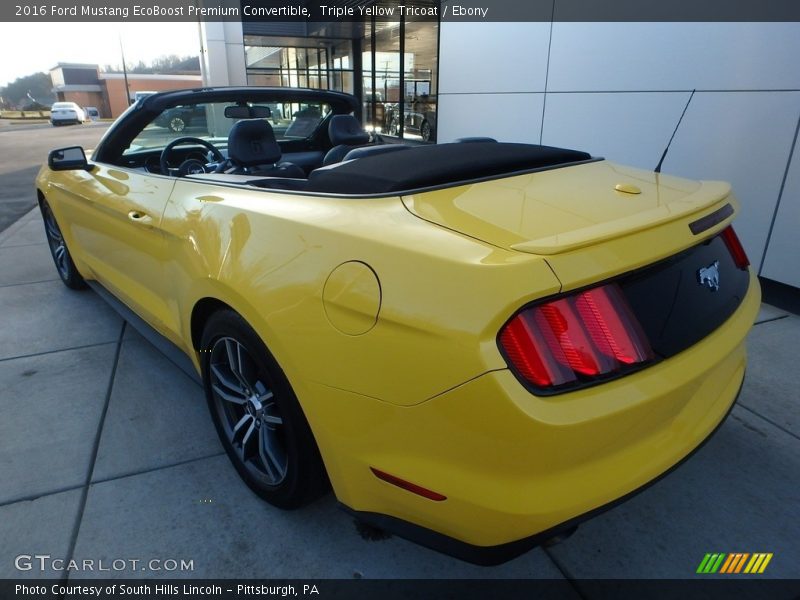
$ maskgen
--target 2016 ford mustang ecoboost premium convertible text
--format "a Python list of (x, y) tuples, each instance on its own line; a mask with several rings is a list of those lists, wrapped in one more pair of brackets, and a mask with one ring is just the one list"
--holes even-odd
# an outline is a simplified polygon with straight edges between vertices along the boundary
[[(697, 182), (620, 166), (578, 151), (473, 138), (437, 145), (382, 144), (365, 133), (351, 114), (359, 107), (353, 96), (327, 91), (254, 88), (219, 88), (159, 93), (138, 101), (111, 127), (88, 160), (80, 147), (53, 150), (35, 182), (47, 236), (60, 277), (72, 289), (89, 284), (172, 353), (183, 357), (204, 384), (211, 415), (233, 465), (253, 491), (279, 508), (299, 507), (331, 487), (341, 505), (363, 521), (466, 560), (489, 565), (512, 558), (652, 482), (694, 451), (721, 423), (733, 405), (745, 373), (745, 338), (760, 305), (759, 285), (730, 223), (739, 207), (726, 183)], [(179, 133), (158, 125), (161, 115), (179, 109), (195, 116)]]

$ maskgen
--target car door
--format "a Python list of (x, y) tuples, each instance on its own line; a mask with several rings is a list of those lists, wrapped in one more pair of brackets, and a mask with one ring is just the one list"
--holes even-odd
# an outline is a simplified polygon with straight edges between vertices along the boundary
[(70, 228), (70, 236), (77, 245), (82, 260), (91, 270), (96, 280), (157, 329), (165, 334), (173, 328), (167, 308), (166, 288), (164, 280), (165, 240), (161, 225), (164, 209), (175, 182), (173, 178), (161, 176), (99, 163), (95, 163), (91, 171), (75, 171), (75, 177), (81, 178), (81, 183), (62, 195), (60, 207)]

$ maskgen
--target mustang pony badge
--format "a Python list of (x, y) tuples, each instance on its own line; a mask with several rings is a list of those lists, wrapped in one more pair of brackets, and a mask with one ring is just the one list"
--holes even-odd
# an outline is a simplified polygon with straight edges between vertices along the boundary
[(713, 291), (719, 291), (719, 261), (715, 261), (707, 267), (702, 268), (698, 270), (697, 275), (698, 281), (700, 285), (704, 285), (708, 287)]

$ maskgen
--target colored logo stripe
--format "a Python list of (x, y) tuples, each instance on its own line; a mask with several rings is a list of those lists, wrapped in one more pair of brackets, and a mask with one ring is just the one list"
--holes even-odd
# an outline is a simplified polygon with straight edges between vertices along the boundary
[(707, 553), (696, 571), (698, 573), (716, 573), (727, 554), (722, 553)]
[(743, 573), (763, 573), (771, 559), (774, 553), (755, 553), (748, 564)]
[(728, 555), (728, 557), (721, 568), (720, 573), (727, 574), (738, 573), (744, 565), (745, 560), (750, 557), (748, 553), (733, 553)]
[(740, 573), (753, 574), (762, 574), (773, 557), (773, 553), (707, 553), (704, 557), (697, 569), (695, 573), (706, 574), (713, 574), (718, 572), (722, 574), (736, 574)]

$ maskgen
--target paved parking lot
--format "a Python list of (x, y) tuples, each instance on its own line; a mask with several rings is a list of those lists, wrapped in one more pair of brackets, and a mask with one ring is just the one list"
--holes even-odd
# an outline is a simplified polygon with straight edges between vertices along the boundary
[[(14, 558), (21, 554), (48, 554), (55, 558), (192, 560), (193, 572), (140, 572), (141, 568), (101, 574), (118, 577), (142, 576), (304, 578), (691, 578), (706, 552), (774, 552), (774, 557), (763, 577), (798, 578), (800, 551), (800, 380), (796, 348), (800, 335), (800, 318), (765, 305), (750, 338), (751, 362), (739, 403), (717, 435), (686, 464), (632, 500), (584, 524), (571, 539), (548, 549), (536, 549), (500, 567), (477, 568), (395, 538), (370, 542), (363, 540), (331, 495), (302, 510), (284, 513), (261, 502), (240, 482), (216, 438), (200, 388), (112, 312), (92, 291), (71, 292), (57, 280), (37, 212), (32, 211), (0, 235), (0, 410), (0, 578), (42, 576), (37, 570), (17, 572)], [(72, 573), (71, 580), (100, 573)]]
[(41, 164), (46, 161), (48, 153), (51, 149), (75, 145), (82, 145), (87, 149), (93, 148), (110, 125), (108, 122), (97, 122), (65, 127), (54, 127), (46, 122), (31, 123), (0, 119), (0, 197), (0, 231), (4, 230), (32, 208), (35, 203), (35, 197), (31, 192), (35, 178)]

